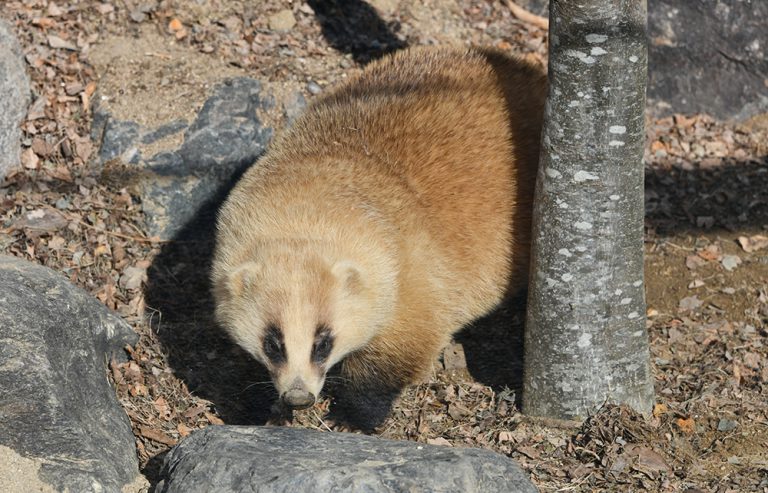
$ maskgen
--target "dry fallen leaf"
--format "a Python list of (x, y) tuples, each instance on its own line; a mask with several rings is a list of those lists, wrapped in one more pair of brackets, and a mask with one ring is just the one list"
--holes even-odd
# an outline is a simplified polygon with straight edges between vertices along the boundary
[(164, 397), (160, 396), (152, 402), (157, 412), (162, 419), (168, 420), (172, 417), (172, 413), (169, 405)]
[(671, 469), (660, 454), (647, 447), (640, 447), (638, 450), (639, 454), (636, 462), (633, 467), (633, 469), (645, 474), (652, 479), (658, 476), (659, 473), (672, 471)]
[(193, 430), (193, 429), (187, 426), (183, 423), (179, 423), (177, 426), (177, 431), (181, 437), (185, 437), (189, 435)]
[(149, 426), (139, 426), (139, 432), (141, 436), (150, 440), (167, 445), (171, 447), (176, 445), (178, 441), (160, 430), (148, 427)]
[(77, 51), (77, 47), (73, 44), (65, 40), (60, 37), (53, 35), (48, 35), (47, 39), (50, 47), (57, 49), (64, 49), (72, 51)]
[(679, 418), (676, 420), (676, 424), (681, 431), (688, 434), (695, 432), (695, 423), (693, 417), (687, 418)]
[(666, 413), (668, 409), (666, 405), (662, 403), (658, 403), (654, 405), (653, 411), (653, 415), (654, 417), (658, 417)]
[(27, 148), (22, 152), (21, 159), (22, 164), (24, 168), (31, 169), (37, 169), (39, 165), (39, 159), (37, 155), (32, 148)]
[(67, 226), (69, 222), (67, 218), (61, 213), (53, 209), (36, 209), (27, 213), (14, 223), (14, 227), (18, 229), (25, 229), (50, 232), (56, 231)]
[(206, 418), (211, 424), (216, 425), (224, 425), (224, 421), (222, 420), (218, 417), (211, 413), (206, 411), (204, 414)]
[(169, 22), (168, 27), (168, 29), (173, 32), (175, 32), (179, 31), (183, 29), (183, 25), (179, 19), (175, 18), (174, 18)]
[(699, 255), (688, 255), (686, 258), (686, 268), (693, 270), (699, 267), (703, 266), (707, 264), (707, 260), (706, 260)]
[(687, 287), (690, 289), (693, 289), (701, 287), (705, 285), (704, 281), (700, 279), (695, 279), (689, 283)]
[(498, 441), (501, 442), (507, 442), (514, 441), (514, 436), (512, 432), (508, 431), (500, 431), (498, 437)]
[(431, 445), (444, 446), (448, 447), (452, 447), (452, 444), (446, 439), (442, 437), (438, 437), (436, 438), (431, 438), (427, 440), (427, 443)]
[(522, 454), (531, 459), (538, 459), (541, 455), (537, 450), (532, 447), (523, 446), (517, 448), (516, 451)]
[(690, 311), (700, 307), (703, 303), (698, 297), (694, 295), (695, 296), (686, 297), (680, 300), (679, 305), (679, 309), (682, 311)]
[(147, 277), (146, 268), (143, 268), (131, 266), (126, 268), (120, 278), (119, 283), (120, 287), (130, 290), (139, 289), (143, 283), (147, 281)]
[(715, 261), (719, 261), (722, 257), (722, 252), (719, 246), (715, 244), (711, 244), (697, 253), (697, 255), (706, 260)]
[(766, 248), (768, 248), (768, 237), (761, 235), (753, 235), (755, 236), (748, 237), (742, 236), (738, 238), (738, 242), (745, 252), (750, 253)]

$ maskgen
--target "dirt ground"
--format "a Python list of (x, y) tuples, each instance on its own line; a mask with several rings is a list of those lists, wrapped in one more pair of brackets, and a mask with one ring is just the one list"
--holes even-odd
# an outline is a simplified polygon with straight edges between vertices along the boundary
[[(262, 424), (269, 420), (272, 391), (262, 370), (214, 328), (205, 274), (211, 245), (200, 235), (171, 243), (145, 237), (139, 199), (115, 181), (102, 181), (89, 134), (92, 99), (105, 97), (148, 124), (199, 110), (211, 80), (228, 74), (258, 77), (275, 96), (278, 110), (264, 118), (277, 129), (284, 126), (292, 95), (299, 91), (307, 98), (389, 50), (424, 44), (489, 44), (546, 63), (547, 32), (513, 17), (502, 2), (479, 0), (392, 0), (361, 1), (87, 0), (55, 3), (48, 0), (7, 0), (0, 14), (17, 27), (37, 98), (24, 126), (23, 167), (0, 185), (0, 252), (38, 262), (62, 272), (128, 320), (142, 337), (129, 352), (129, 362), (109, 365), (120, 401), (130, 417), (144, 473), (154, 482), (163, 453), (194, 429), (218, 423)], [(455, 447), (484, 447), (508, 455), (522, 464), (542, 491), (768, 492), (768, 117), (738, 124), (716, 121), (704, 114), (648, 120), (646, 160), (646, 279), (648, 318), (657, 400), (652, 419), (645, 420), (622, 408), (607, 406), (580, 427), (529, 419), (518, 412), (521, 365), (522, 300), (513, 301), (462, 332), (445, 352), (428, 381), (406, 391), (377, 435)], [(328, 400), (295, 415), (290, 425), (327, 430)], [(124, 51), (128, 44), (138, 43), (139, 49)]]

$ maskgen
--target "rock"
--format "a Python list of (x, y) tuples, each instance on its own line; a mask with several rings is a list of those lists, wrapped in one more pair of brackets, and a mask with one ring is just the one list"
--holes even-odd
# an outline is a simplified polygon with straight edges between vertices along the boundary
[[(649, 72), (648, 105), (657, 117), (675, 113), (708, 113), (718, 118), (742, 120), (768, 111), (768, 42), (765, 37), (768, 30), (768, 2), (743, 0), (648, 0), (649, 44)], [(516, 3), (534, 13), (546, 16), (548, 0), (518, 0)]]
[[(19, 483), (14, 491), (51, 491), (94, 492), (119, 491), (138, 491), (143, 481), (139, 474), (134, 439), (127, 416), (120, 407), (105, 374), (105, 364), (110, 354), (123, 353), (124, 345), (136, 343), (137, 337), (130, 327), (96, 300), (50, 269), (8, 256), (0, 256), (0, 390), (0, 478), (12, 478)], [(10, 491), (8, 483), (1, 481), (4, 491)], [(35, 480), (28, 483), (25, 474)]]
[(306, 99), (300, 91), (293, 91), (287, 96), (283, 102), (283, 111), (288, 123), (292, 123), (304, 110), (307, 104)]
[(744, 119), (768, 110), (768, 37), (768, 2), (737, 0), (650, 0), (648, 5), (649, 17), (649, 104), (657, 114), (667, 114), (672, 112), (693, 113), (705, 112), (722, 119)]
[(166, 456), (161, 474), (162, 480), (155, 489), (158, 493), (219, 491), (223, 492), (258, 491), (262, 493), (308, 491), (369, 492), (418, 491), (463, 492), (537, 492), (527, 477), (512, 460), (496, 453), (479, 449), (438, 447), (411, 442), (390, 441), (369, 436), (345, 433), (330, 433), (294, 428), (212, 426), (188, 436)]
[(309, 92), (313, 95), (317, 95), (321, 93), (322, 92), (322, 88), (316, 83), (317, 82), (311, 81), (306, 85), (308, 92)]
[(737, 428), (738, 424), (736, 421), (730, 419), (722, 418), (718, 421), (717, 430), (723, 432), (731, 431)]
[(291, 29), (296, 25), (296, 20), (291, 10), (285, 9), (273, 15), (268, 18), (269, 29), (277, 31), (286, 31)]
[[(198, 228), (231, 185), (232, 179), (257, 159), (272, 136), (272, 129), (262, 123), (275, 104), (273, 96), (266, 96), (260, 82), (243, 76), (244, 70), (234, 66), (224, 57), (213, 57), (176, 41), (175, 37), (159, 34), (155, 26), (146, 23), (136, 26), (138, 36), (105, 35), (89, 52), (89, 60), (100, 77), (97, 92), (92, 99), (94, 119), (91, 128), (98, 160), (102, 167), (101, 179), (113, 186), (126, 189), (140, 198), (146, 222), (143, 228), (149, 236), (172, 239)], [(147, 53), (163, 53), (148, 61)], [(144, 2), (147, 8), (154, 9), (156, 2)], [(148, 67), (137, 71), (136, 66)]]
[(20, 150), (21, 130), (20, 125), (24, 120), (30, 100), (30, 82), (25, 70), (25, 64), (21, 49), (10, 25), (0, 18), (0, 94), (2, 94), (2, 110), (0, 110), (0, 181), (5, 177), (10, 169), (19, 166), (21, 157)]
[(741, 258), (736, 255), (724, 255), (721, 261), (721, 263), (727, 271), (732, 271), (742, 263)]
[[(257, 112), (273, 104), (271, 99), (262, 97), (260, 82), (253, 79), (240, 77), (226, 80), (217, 85), (190, 126), (183, 120), (178, 119), (154, 128), (146, 128), (136, 122), (119, 120), (112, 117), (108, 110), (96, 108), (92, 132), (94, 140), (101, 141), (99, 158), (107, 174), (130, 175), (119, 179), (132, 183), (134, 191), (140, 196), (147, 223), (146, 228), (149, 235), (167, 239), (173, 238), (206, 204), (219, 198), (229, 187), (233, 179), (261, 155), (272, 136), (272, 129), (262, 125)], [(173, 136), (179, 137), (180, 145), (157, 149), (156, 142), (163, 140), (175, 142)], [(151, 149), (154, 153), (146, 156), (142, 154), (141, 148)]]

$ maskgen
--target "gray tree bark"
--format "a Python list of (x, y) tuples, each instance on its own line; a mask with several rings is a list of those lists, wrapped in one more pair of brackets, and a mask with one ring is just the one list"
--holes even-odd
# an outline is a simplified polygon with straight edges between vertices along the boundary
[(583, 419), (606, 402), (623, 403), (647, 415), (653, 406), (653, 391), (645, 317), (643, 262), (644, 173), (642, 164), (647, 66), (646, 29), (646, 0), (550, 0), (549, 90), (547, 99), (533, 219), (533, 248), (526, 329), (523, 411), (531, 415), (562, 419)]

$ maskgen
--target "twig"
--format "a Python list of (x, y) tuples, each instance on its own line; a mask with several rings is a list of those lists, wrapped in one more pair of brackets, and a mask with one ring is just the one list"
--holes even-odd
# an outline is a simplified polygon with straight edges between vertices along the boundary
[(332, 432), (332, 430), (318, 414), (316, 411), (312, 410), (313, 414), (315, 415), (316, 419), (318, 419), (323, 426), (324, 427), (325, 427), (327, 431)]
[(156, 238), (150, 238), (128, 235), (111, 231), (105, 229), (101, 229), (97, 227), (79, 219), (70, 216), (69, 219), (73, 220), (86, 227), (94, 230), (101, 233), (120, 238), (139, 242), (152, 243), (166, 243), (171, 242), (168, 240), (163, 240)]
[(145, 52), (145, 56), (155, 57), (160, 58), (164, 60), (171, 60), (172, 56), (169, 55), (164, 53), (156, 52)]
[(504, 3), (514, 16), (524, 22), (532, 24), (544, 30), (548, 30), (549, 26), (549, 22), (547, 18), (534, 14), (524, 9), (510, 0), (503, 0)]

